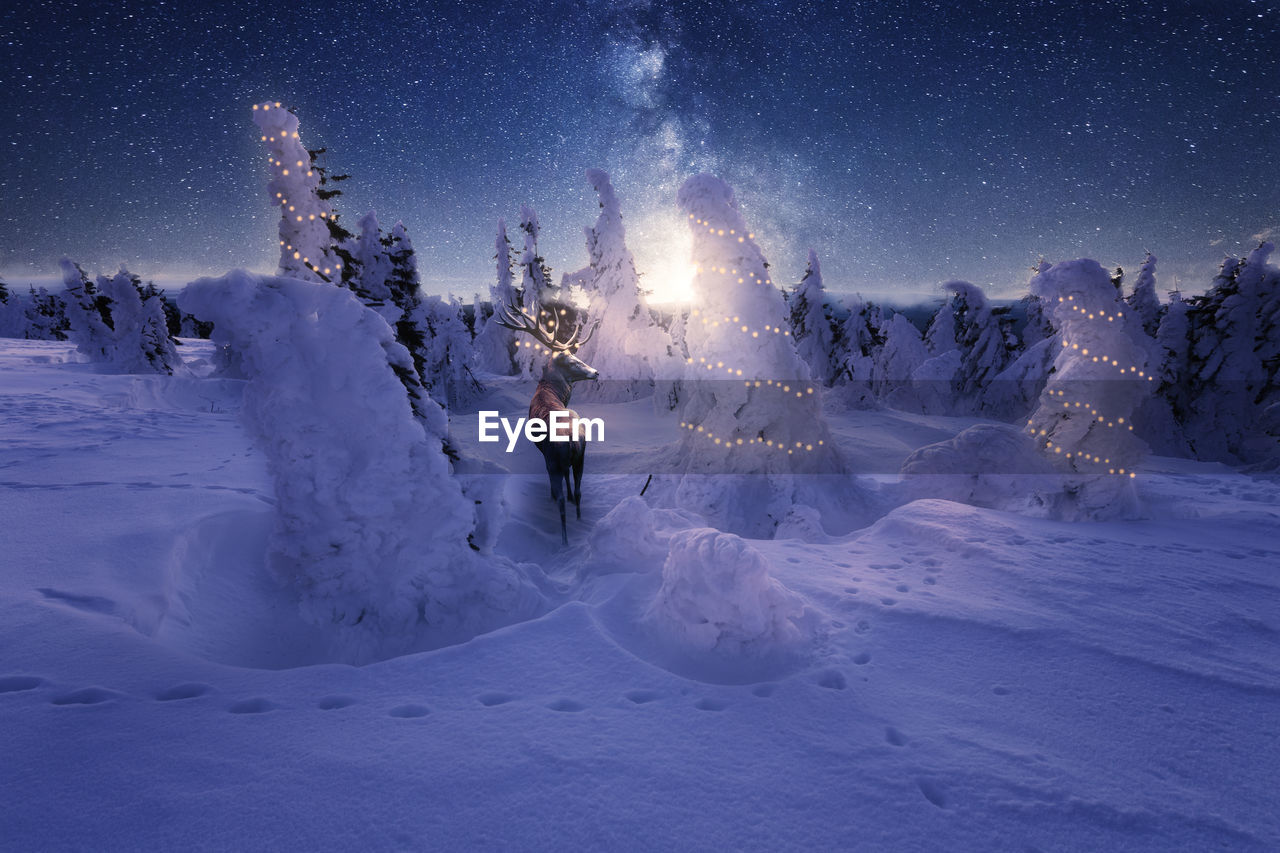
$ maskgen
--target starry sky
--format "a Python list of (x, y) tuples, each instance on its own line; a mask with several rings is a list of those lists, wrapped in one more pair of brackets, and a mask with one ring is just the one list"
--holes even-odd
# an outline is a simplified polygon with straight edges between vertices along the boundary
[(1231, 0), (1180, 3), (968, 2), (658, 2), (282, 3), (85, 2), (14, 0), (1, 9), (0, 273), (12, 283), (54, 274), (64, 253), (96, 272), (121, 264), (168, 286), (240, 266), (266, 272), (275, 267), (277, 210), (267, 204), (267, 163), (251, 119), (251, 103), (278, 99), (299, 114), (304, 144), (328, 147), (327, 166), (351, 175), (337, 204), (348, 225), (372, 207), (386, 226), (403, 219), (417, 247), (425, 288), (469, 298), (492, 281), (494, 223), (505, 215), (514, 237), (520, 204), (535, 206), (543, 228), (541, 248), (556, 277), (587, 264), (582, 228), (594, 222), (598, 207), (582, 172), (596, 166), (612, 173), (643, 282), (660, 298), (680, 295), (687, 283), (689, 237), (675, 207), (675, 191), (687, 175), (709, 170), (729, 181), (780, 282), (799, 280), (808, 248), (818, 251), (828, 289), (908, 301), (958, 277), (1015, 296), (1034, 262), (1087, 256), (1135, 271), (1146, 249), (1158, 255), (1161, 288), (1202, 289), (1225, 253), (1240, 254), (1280, 227), (1280, 18), (1274, 3)]

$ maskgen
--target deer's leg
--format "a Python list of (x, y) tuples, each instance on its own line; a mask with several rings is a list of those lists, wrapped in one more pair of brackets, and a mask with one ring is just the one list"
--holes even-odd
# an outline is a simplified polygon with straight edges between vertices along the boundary
[(581, 519), (581, 500), (582, 496), (581, 487), (585, 453), (585, 442), (575, 443), (572, 459), (572, 471), (574, 482), (574, 499), (577, 517)]
[(566, 501), (564, 493), (564, 489), (566, 482), (562, 461), (558, 459), (555, 453), (546, 453), (545, 460), (550, 482), (552, 499), (558, 506), (560, 515), (562, 534), (562, 544), (567, 545)]

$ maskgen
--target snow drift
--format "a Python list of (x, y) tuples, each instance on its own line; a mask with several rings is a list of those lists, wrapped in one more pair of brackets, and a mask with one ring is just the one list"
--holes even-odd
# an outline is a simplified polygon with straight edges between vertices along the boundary
[(454, 477), (442, 444), (448, 427), (443, 410), (430, 400), (419, 401), (424, 417), (416, 419), (405, 388), (395, 373), (412, 362), (384, 320), (345, 289), (235, 271), (221, 278), (196, 280), (179, 297), (184, 310), (215, 324), (215, 337), (234, 349), (247, 380), (242, 413), (245, 424), (266, 456), (277, 499), (275, 524), (270, 538), (268, 561), (278, 578), (296, 588), (303, 610), (312, 621), (344, 626), (351, 639), (345, 656), (359, 660), (393, 654), (426, 642), (448, 642), (512, 621), (537, 609), (539, 596), (512, 562), (479, 554), (470, 540), (477, 530), (477, 508)]

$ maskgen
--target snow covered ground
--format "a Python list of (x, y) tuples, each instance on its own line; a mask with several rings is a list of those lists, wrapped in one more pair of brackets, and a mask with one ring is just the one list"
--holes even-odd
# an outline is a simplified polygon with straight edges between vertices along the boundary
[[(892, 476), (867, 483), (880, 518), (846, 534), (753, 542), (697, 539), (695, 518), (641, 503), (645, 455), (678, 441), (676, 418), (657, 419), (648, 403), (581, 405), (632, 438), (589, 453), (582, 521), (571, 520), (566, 550), (537, 464), (507, 481), (511, 514), (497, 552), (542, 565), (553, 606), (546, 615), (452, 646), (359, 667), (326, 663), (325, 642), (262, 565), (274, 502), (271, 479), (237, 419), (241, 383), (205, 378), (208, 343), (183, 346), (191, 377), (98, 375), (67, 344), (0, 339), (0, 847), (7, 849), (440, 849), (1278, 850), (1275, 768), (1280, 766), (1280, 484), (1185, 460), (1151, 458), (1136, 480), (1146, 516), (1135, 522), (1060, 523), (928, 498), (905, 504)], [(918, 446), (948, 438), (974, 421), (838, 409), (830, 403), (825, 416), (845, 458), (892, 470)], [(731, 656), (679, 638), (662, 623), (706, 604), (686, 563), (665, 556), (715, 544), (714, 568), (753, 590), (725, 620), (747, 649)], [(476, 418), (463, 413), (452, 426), (465, 450)]]

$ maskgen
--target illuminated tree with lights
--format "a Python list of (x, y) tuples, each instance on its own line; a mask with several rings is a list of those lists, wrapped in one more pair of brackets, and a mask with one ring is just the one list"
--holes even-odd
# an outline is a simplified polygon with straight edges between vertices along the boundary
[(796, 344), (798, 354), (808, 364), (813, 379), (828, 386), (832, 384), (837, 372), (835, 361), (835, 335), (829, 310), (826, 301), (820, 265), (816, 253), (811, 249), (808, 254), (808, 263), (804, 274), (790, 300), (790, 324)]
[(253, 106), (254, 120), (266, 145), (272, 173), (268, 188), (272, 203), (281, 207), (281, 219), (279, 224), (280, 256), (279, 273), (284, 276), (317, 282), (341, 281), (343, 261), (335, 250), (335, 241), (329, 225), (334, 212), (328, 200), (321, 195), (321, 174), (314, 166), (314, 154), (306, 149), (300, 141), (298, 120), (291, 110), (283, 108), (279, 102), (264, 102)]
[[(687, 324), (687, 394), (681, 413), (681, 428), (686, 432), (680, 451), (684, 472), (675, 494), (676, 502), (706, 514), (718, 524), (751, 535), (769, 535), (795, 504), (807, 502), (794, 473), (833, 473), (844, 470), (821, 413), (820, 391), (797, 352), (787, 322), (786, 303), (769, 275), (765, 258), (740, 214), (732, 189), (718, 178), (704, 174), (689, 178), (678, 192), (678, 202), (694, 236), (695, 289), (698, 299)], [(758, 475), (743, 477), (706, 476), (723, 474)]]
[(1051, 320), (1062, 333), (1053, 373), (1041, 395), (1040, 403), (1026, 426), (1045, 454), (1071, 474), (1065, 491), (1078, 517), (1098, 518), (1132, 513), (1136, 502), (1131, 484), (1136, 466), (1148, 450), (1133, 432), (1133, 415), (1152, 390), (1154, 379), (1145, 360), (1151, 347), (1137, 315), (1128, 309), (1105, 271), (1095, 260), (1083, 259), (1045, 266), (1031, 281), (1031, 290), (1045, 303)]

